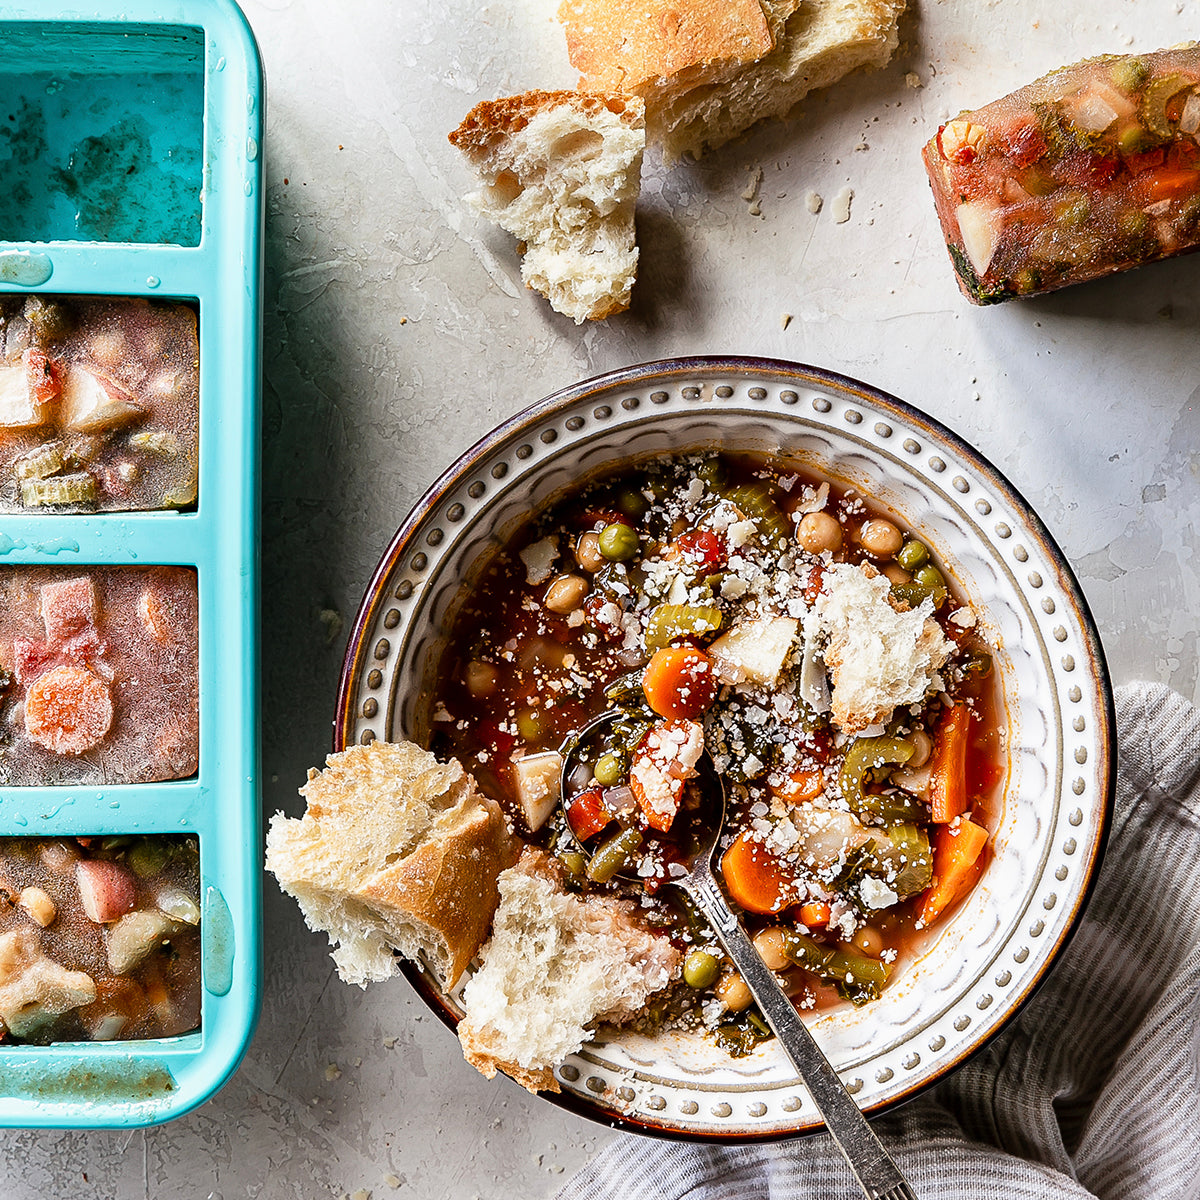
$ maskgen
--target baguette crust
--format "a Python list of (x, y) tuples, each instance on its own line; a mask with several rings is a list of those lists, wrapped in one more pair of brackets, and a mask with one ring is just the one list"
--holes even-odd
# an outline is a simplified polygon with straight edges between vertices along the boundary
[(372, 743), (329, 756), (325, 771), (312, 771), (302, 793), (308, 801), (306, 814), (299, 821), (275, 814), (267, 838), (267, 864), (284, 890), (296, 898), (311, 929), (328, 932), (341, 978), (362, 985), (395, 974), (394, 950), (409, 958), (423, 957), (443, 988), (451, 989), (486, 937), (498, 900), (497, 878), (518, 856), (520, 844), (510, 832), (498, 804), (478, 792), (458, 762), (443, 764), (413, 744)]
[(537, 90), (480, 103), (448, 137), (467, 156), (484, 186), (467, 200), (522, 243), (522, 276), (526, 286), (546, 296), (553, 308), (577, 321), (600, 320), (628, 308), (638, 263), (634, 219), (645, 140), (644, 102), (633, 95)]
[(717, 61), (753, 62), (773, 50), (775, 40), (759, 0), (697, 0), (685, 5), (666, 0), (564, 0), (557, 15), (564, 26), (569, 59), (583, 77), (581, 88), (635, 91), (651, 79), (670, 76)]

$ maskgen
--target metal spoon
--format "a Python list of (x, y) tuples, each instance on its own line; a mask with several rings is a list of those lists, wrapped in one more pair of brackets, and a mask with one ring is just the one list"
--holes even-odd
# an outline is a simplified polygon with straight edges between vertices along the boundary
[[(694, 849), (684, 864), (688, 873), (666, 881), (686, 892), (708, 921), (756, 1000), (760, 1010), (804, 1082), (829, 1131), (868, 1200), (917, 1200), (909, 1184), (881, 1143), (771, 971), (767, 968), (726, 900), (713, 872), (712, 860), (725, 819), (726, 797), (724, 785), (705, 755), (708, 796), (715, 802), (703, 803), (690, 815), (689, 834)], [(564, 807), (573, 760), (592, 733), (621, 716), (612, 710), (593, 720), (564, 743), (561, 783)]]

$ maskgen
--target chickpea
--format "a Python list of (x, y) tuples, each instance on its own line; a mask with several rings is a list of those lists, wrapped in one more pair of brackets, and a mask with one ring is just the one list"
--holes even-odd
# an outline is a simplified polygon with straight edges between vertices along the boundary
[(833, 514), (822, 511), (805, 514), (799, 523), (797, 531), (797, 537), (802, 547), (810, 553), (817, 554), (827, 551), (834, 553), (841, 549), (843, 537), (841, 525)]
[(466, 666), (464, 673), (464, 684), (472, 697), (481, 698), (491, 694), (495, 691), (498, 683), (498, 672), (494, 666), (480, 660), (471, 660)]
[(901, 549), (904, 543), (904, 538), (899, 528), (889, 521), (876, 518), (865, 521), (858, 531), (858, 542), (872, 556), (883, 559), (893, 558)]
[(754, 946), (766, 966), (773, 971), (780, 971), (792, 965), (791, 960), (786, 951), (785, 931), (780, 927), (769, 927), (758, 932), (753, 939)]
[(594, 531), (589, 531), (582, 534), (577, 541), (574, 553), (579, 566), (590, 573), (596, 573), (607, 561), (599, 549), (599, 534)]
[(578, 608), (590, 589), (587, 581), (581, 576), (566, 574), (558, 576), (549, 583), (542, 603), (551, 611), (565, 615)]
[(853, 937), (851, 943), (854, 947), (864, 954), (877, 959), (884, 949), (882, 934), (874, 927), (867, 925), (858, 930)]
[(44, 928), (50, 925), (55, 919), (57, 912), (55, 904), (46, 892), (40, 888), (31, 886), (24, 889), (19, 895), (19, 905), (30, 917), (35, 923)]
[(735, 971), (731, 971), (722, 977), (716, 986), (715, 991), (717, 998), (723, 1002), (728, 1010), (738, 1012), (748, 1008), (753, 1001), (753, 995), (741, 975)]
[(882, 567), (882, 574), (894, 585), (903, 585), (912, 582), (912, 575), (895, 562), (890, 562)]

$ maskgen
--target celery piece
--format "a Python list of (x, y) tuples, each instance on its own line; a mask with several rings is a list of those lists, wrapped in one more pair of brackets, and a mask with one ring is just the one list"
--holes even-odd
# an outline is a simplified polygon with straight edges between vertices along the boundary
[(179, 453), (179, 444), (177, 436), (169, 430), (149, 429), (132, 433), (128, 439), (128, 444), (133, 450), (168, 456), (173, 456)]
[(1140, 113), (1141, 118), (1148, 130), (1162, 140), (1169, 139), (1173, 136), (1174, 130), (1166, 111), (1171, 99), (1181, 91), (1192, 86), (1193, 81), (1180, 74), (1174, 74), (1153, 79), (1147, 86), (1142, 97)]
[(21, 485), (22, 501), (26, 507), (33, 507), (94, 502), (96, 498), (96, 481), (89, 473), (83, 473), (39, 479), (24, 480)]
[(732, 503), (757, 524), (760, 534), (765, 538), (787, 543), (793, 535), (790, 521), (779, 509), (771, 491), (764, 483), (758, 482), (738, 486), (725, 491), (724, 498)]
[(822, 979), (835, 984), (853, 1003), (860, 1004), (877, 997), (887, 981), (887, 966), (880, 961), (845, 949), (826, 946), (795, 930), (786, 930), (784, 936), (785, 952), (794, 963), (812, 972)]
[(722, 626), (723, 616), (720, 609), (714, 606), (685, 605), (681, 604), (660, 604), (650, 614), (645, 635), (645, 646), (648, 653), (670, 645), (674, 640), (718, 632)]
[(882, 736), (870, 738), (857, 738), (848, 749), (839, 772), (839, 787), (850, 808), (856, 815), (871, 814), (877, 811), (871, 806), (879, 800), (863, 792), (869, 773), (886, 766), (905, 764), (915, 752), (914, 743), (898, 738)]
[(59, 440), (37, 446), (22, 455), (13, 462), (13, 474), (19, 480), (42, 479), (56, 474), (64, 468), (63, 445)]

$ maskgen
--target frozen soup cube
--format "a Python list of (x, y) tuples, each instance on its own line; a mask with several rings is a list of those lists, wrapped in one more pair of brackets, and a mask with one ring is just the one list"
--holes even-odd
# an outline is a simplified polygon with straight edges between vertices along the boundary
[(198, 664), (196, 574), (190, 569), (172, 567), (68, 569), (0, 566), (0, 786), (78, 783), (131, 783), (189, 777), (198, 769)]

